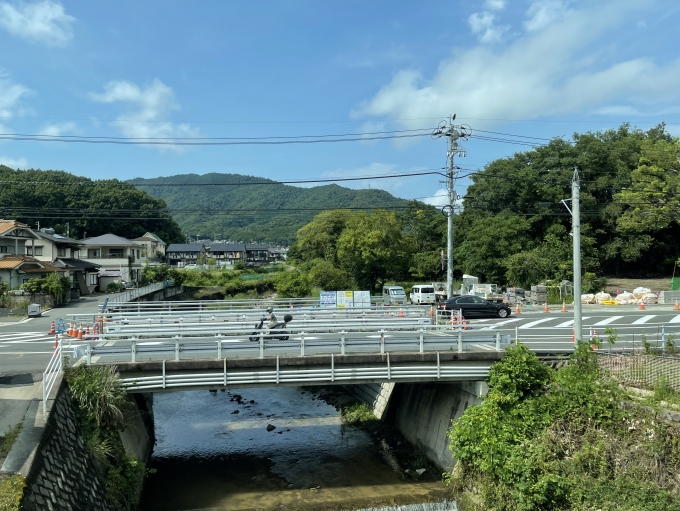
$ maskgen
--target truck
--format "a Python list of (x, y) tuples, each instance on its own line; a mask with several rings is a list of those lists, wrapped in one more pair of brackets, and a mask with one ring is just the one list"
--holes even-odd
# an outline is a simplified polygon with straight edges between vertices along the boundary
[(432, 286), (434, 287), (435, 291), (436, 302), (442, 302), (448, 299), (447, 292), (447, 282), (432, 282)]
[(479, 278), (471, 275), (463, 274), (463, 282), (461, 286), (459, 294), (462, 295), (471, 295), (478, 296), (487, 300), (488, 301), (496, 303), (503, 303), (504, 297), (502, 291), (498, 288), (497, 284), (479, 284)]

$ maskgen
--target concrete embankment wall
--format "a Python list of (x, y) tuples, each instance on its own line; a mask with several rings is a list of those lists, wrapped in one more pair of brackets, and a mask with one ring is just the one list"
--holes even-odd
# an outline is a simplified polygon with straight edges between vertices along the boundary
[(175, 296), (182, 294), (184, 291), (182, 286), (170, 286), (165, 288), (164, 288), (132, 300), (131, 301), (145, 302), (156, 301), (163, 301)]
[[(21, 431), (2, 467), (2, 473), (19, 473), (27, 479), (21, 509), (27, 511), (81, 510), (108, 511), (113, 508), (107, 500), (103, 474), (89, 450), (75, 413), (69, 389), (63, 380), (56, 383), (56, 396), (48, 402), (47, 414), (43, 414), (42, 401), (38, 398), (32, 402), (25, 417)], [(129, 425), (121, 435), (121, 440), (127, 453), (139, 461), (148, 462), (154, 441), (153, 436), (152, 410), (148, 395), (130, 396), (132, 405), (126, 413)]]
[(447, 431), (451, 425), (451, 421), (458, 418), (470, 406), (480, 403), (488, 391), (487, 383), (479, 381), (455, 383), (394, 383), (351, 385), (345, 386), (353, 395), (373, 408), (374, 414), (380, 419), (386, 420), (394, 425), (411, 443), (421, 445), (430, 459), (443, 469), (451, 469), (455, 463), (448, 445)]

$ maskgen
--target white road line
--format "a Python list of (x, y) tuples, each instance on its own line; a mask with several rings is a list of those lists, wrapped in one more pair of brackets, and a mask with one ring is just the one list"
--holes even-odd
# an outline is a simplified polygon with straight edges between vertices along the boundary
[(636, 325), (639, 324), (643, 324), (651, 320), (653, 318), (658, 316), (654, 315), (646, 315), (648, 316), (644, 316), (634, 321), (632, 324)]
[(495, 351), (496, 347), (492, 345), (474, 344), (473, 347), (479, 348), (485, 350), (490, 350)]
[(533, 327), (533, 326), (553, 320), (555, 318), (545, 318), (540, 320), (539, 320), (524, 324), (524, 325), (519, 326), (519, 329), (528, 329)]
[(15, 333), (1, 334), (0, 336), (0, 340), (6, 338), (10, 338), (14, 339), (24, 337), (31, 337), (42, 336), (46, 335), (44, 333), (36, 332), (27, 332), (23, 333)]
[[(554, 328), (558, 328), (569, 327), (573, 325), (573, 320), (569, 320), (569, 321), (564, 322), (554, 326)], [(582, 317), (582, 321), (589, 319), (591, 318), (589, 317)]]
[(614, 316), (607, 318), (592, 325), (594, 327), (607, 325), (616, 321), (623, 318), (625, 316)]
[(669, 323), (680, 323), (680, 314), (669, 321)]

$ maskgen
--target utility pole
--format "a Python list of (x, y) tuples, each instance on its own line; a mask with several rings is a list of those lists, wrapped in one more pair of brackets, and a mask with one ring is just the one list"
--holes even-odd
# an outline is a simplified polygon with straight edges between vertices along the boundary
[(570, 199), (565, 199), (561, 201), (572, 216), (573, 257), (573, 284), (574, 306), (574, 319), (573, 323), (574, 341), (582, 341), (582, 311), (581, 296), (582, 292), (581, 271), (580, 221), (580, 182), (577, 168), (575, 166), (572, 181), (572, 205), (571, 210), (567, 204)]
[(580, 183), (577, 166), (575, 167), (572, 182), (572, 220), (573, 242), (573, 274), (574, 284), (573, 288), (574, 294), (574, 334), (576, 342), (582, 340), (582, 312), (581, 295), (582, 291), (581, 272), (580, 219)]
[(453, 219), (455, 204), (457, 197), (455, 191), (455, 181), (457, 176), (458, 168), (454, 164), (454, 158), (456, 155), (462, 157), (467, 156), (464, 148), (457, 143), (460, 138), (466, 139), (468, 135), (462, 126), (452, 124), (457, 115), (453, 114), (448, 121), (444, 121), (433, 131), (432, 136), (435, 139), (443, 136), (448, 138), (449, 142), (447, 154), (447, 165), (446, 180), (448, 204), (443, 207), (442, 211), (447, 217), (447, 298), (453, 297), (453, 240), (454, 236)]

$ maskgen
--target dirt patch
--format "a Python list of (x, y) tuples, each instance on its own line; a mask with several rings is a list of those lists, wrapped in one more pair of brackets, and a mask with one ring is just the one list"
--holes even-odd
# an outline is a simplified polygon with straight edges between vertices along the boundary
[(643, 278), (638, 279), (628, 278), (608, 278), (605, 288), (605, 292), (612, 293), (616, 293), (617, 290), (631, 292), (638, 287), (645, 287), (650, 289), (654, 292), (659, 291), (670, 291), (670, 276), (666, 278), (645, 279)]

